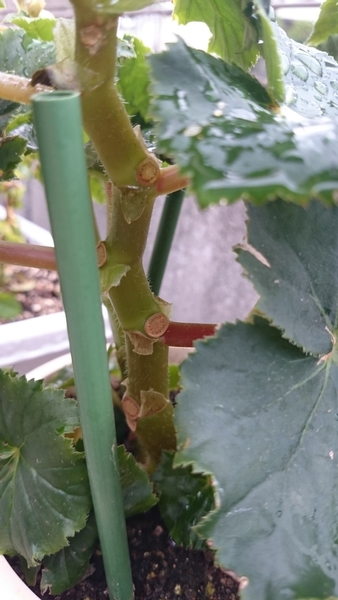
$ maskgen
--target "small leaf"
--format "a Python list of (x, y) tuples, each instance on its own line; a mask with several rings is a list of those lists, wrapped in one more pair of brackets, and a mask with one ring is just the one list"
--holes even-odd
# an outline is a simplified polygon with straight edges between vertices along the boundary
[(337, 5), (336, 0), (325, 0), (321, 6), (319, 17), (314, 25), (314, 29), (307, 43), (315, 46), (323, 42), (325, 42), (330, 35), (334, 35), (338, 33), (338, 18)]
[(73, 60), (75, 56), (75, 21), (72, 19), (59, 18), (56, 22), (54, 30), (55, 47), (56, 57), (56, 62), (60, 62), (66, 59)]
[(52, 42), (54, 39), (53, 30), (56, 24), (56, 19), (51, 16), (45, 17), (41, 17), (33, 18), (26, 16), (23, 14), (13, 14), (6, 18), (5, 23), (10, 22), (11, 24), (21, 28), (33, 39), (35, 39), (47, 42)]
[(217, 54), (227, 62), (235, 64), (246, 70), (255, 63), (259, 55), (257, 46), (258, 34), (257, 26), (251, 18), (251, 2), (240, 2), (236, 0), (214, 0), (210, 3), (203, 0), (174, 0), (175, 8), (174, 14), (178, 19), (180, 25), (195, 21), (205, 23), (210, 29), (212, 36), (209, 45), (209, 51)]
[(108, 292), (111, 287), (118, 286), (121, 280), (127, 273), (130, 269), (130, 265), (118, 264), (113, 264), (112, 266), (107, 262), (101, 267), (99, 272), (100, 278), (101, 289), (102, 293)]
[(74, 401), (64, 398), (62, 393), (49, 388), (43, 389), (41, 382), (28, 381), (23, 377), (16, 377), (0, 370), (0, 553), (19, 554), (25, 558), (29, 566), (35, 566), (44, 556), (58, 551), (68, 543), (67, 538), (84, 527), (91, 502), (86, 468), (82, 455), (74, 450), (70, 441), (61, 435), (79, 425), (77, 406)]
[(237, 252), (239, 260), (259, 294), (258, 309), (272, 319), (273, 323), (283, 331), (283, 335), (309, 353), (319, 356), (330, 352), (332, 345), (332, 337), (337, 328), (338, 300), (338, 280), (335, 275), (338, 262), (337, 232), (338, 228), (338, 207), (326, 208), (318, 202), (312, 201), (307, 209), (280, 201), (276, 201), (259, 208), (248, 206), (248, 239), (249, 247), (238, 248)]
[(277, 102), (281, 102), (284, 101), (285, 95), (284, 83), (281, 58), (273, 26), (269, 17), (268, 16), (261, 0), (255, 0), (254, 2), (259, 19), (259, 28), (261, 36), (260, 44), (261, 53), (264, 58), (267, 78), (267, 88), (273, 100)]
[(27, 142), (26, 150), (30, 152), (36, 152), (38, 149), (38, 147), (35, 129), (32, 120), (32, 112), (29, 108), (26, 112), (22, 112), (13, 118), (8, 124), (6, 128), (6, 134), (13, 136), (18, 136), (23, 139)]
[(64, 548), (57, 553), (46, 557), (43, 561), (43, 568), (40, 585), (42, 595), (49, 591), (52, 595), (61, 594), (75, 585), (86, 573), (90, 559), (96, 546), (98, 536), (95, 518), (92, 511), (84, 528), (69, 539), (69, 545)]
[(130, 36), (125, 36), (125, 41), (129, 42), (134, 47), (134, 56), (129, 57), (119, 60), (118, 75), (118, 81), (117, 86), (122, 96), (126, 103), (126, 108), (129, 114), (133, 116), (139, 113), (144, 119), (147, 115), (150, 101), (150, 67), (145, 57), (152, 52), (139, 40)]
[(38, 574), (40, 570), (41, 566), (40, 564), (34, 567), (28, 567), (26, 560), (22, 557), (20, 557), (20, 566), (24, 576), (25, 581), (28, 586), (35, 586)]
[(158, 499), (153, 493), (153, 489), (146, 472), (136, 461), (132, 454), (128, 453), (123, 446), (118, 446), (118, 457), (121, 482), (125, 515), (128, 517), (141, 512), (145, 512), (157, 503)]
[(214, 508), (214, 497), (210, 479), (204, 476), (193, 474), (191, 467), (173, 468), (173, 453), (163, 452), (161, 462), (152, 476), (157, 492), (160, 496), (159, 505), (160, 512), (172, 538), (179, 544), (188, 547), (199, 549), (205, 546), (205, 542), (194, 530), (194, 526), (208, 513)]
[(9, 319), (14, 317), (21, 313), (22, 309), (22, 305), (16, 299), (12, 294), (6, 293), (0, 293), (0, 317), (2, 318)]
[(99, 204), (105, 204), (107, 198), (106, 187), (106, 183), (103, 179), (101, 174), (97, 175), (95, 171), (93, 170), (88, 173), (89, 177), (89, 183), (91, 196), (92, 200), (93, 200)]
[(169, 365), (169, 390), (172, 391), (176, 391), (179, 389), (180, 385), (180, 371), (178, 365), (177, 365), (171, 364), (173, 365)]
[(9, 180), (14, 178), (14, 170), (21, 161), (23, 155), (27, 145), (27, 141), (23, 138), (17, 135), (18, 136), (10, 136), (0, 139), (0, 180)]
[(140, 188), (136, 189), (133, 187), (130, 188), (126, 187), (121, 198), (121, 206), (124, 218), (128, 224), (139, 219), (147, 205), (148, 205), (152, 198), (152, 192), (150, 188)]

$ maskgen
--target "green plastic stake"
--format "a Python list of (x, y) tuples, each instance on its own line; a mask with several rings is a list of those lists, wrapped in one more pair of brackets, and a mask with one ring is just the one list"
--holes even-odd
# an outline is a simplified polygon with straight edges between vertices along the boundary
[(80, 99), (79, 94), (74, 92), (54, 92), (33, 96), (33, 108), (48, 206), (69, 336), (90, 484), (109, 591), (111, 600), (132, 600), (133, 590), (118, 465), (114, 417), (103, 324), (92, 212), (83, 146)]
[(168, 195), (166, 198), (151, 257), (148, 273), (148, 277), (152, 291), (157, 295), (159, 295), (160, 290), (175, 231), (180, 212), (184, 198), (185, 190), (179, 190)]

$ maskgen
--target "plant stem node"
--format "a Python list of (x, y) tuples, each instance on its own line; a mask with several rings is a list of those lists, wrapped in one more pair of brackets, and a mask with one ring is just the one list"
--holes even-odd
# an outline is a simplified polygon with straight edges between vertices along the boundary
[(106, 247), (103, 241), (100, 241), (97, 246), (96, 248), (97, 254), (98, 266), (101, 267), (106, 263), (107, 257), (107, 252)]
[(152, 315), (146, 322), (144, 326), (144, 330), (147, 336), (151, 338), (157, 339), (161, 337), (165, 333), (168, 328), (169, 324), (169, 320), (167, 316), (161, 312), (159, 312)]
[(159, 177), (160, 173), (160, 168), (155, 157), (149, 156), (140, 163), (137, 168), (136, 173), (136, 178), (138, 183), (143, 187), (148, 187), (156, 183)]

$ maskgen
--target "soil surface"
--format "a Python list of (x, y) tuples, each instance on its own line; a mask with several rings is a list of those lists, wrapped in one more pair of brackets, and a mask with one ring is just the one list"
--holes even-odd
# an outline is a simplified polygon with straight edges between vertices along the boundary
[(0, 324), (16, 321), (57, 312), (63, 310), (58, 274), (52, 271), (11, 265), (6, 265), (5, 271), (7, 281), (5, 290), (13, 292), (16, 298), (22, 304), (23, 312), (12, 319), (0, 319)]
[[(127, 524), (128, 536), (135, 593), (135, 600), (239, 600), (238, 591), (238, 584), (229, 575), (214, 564), (213, 553), (209, 551), (205, 552), (185, 549), (176, 545), (170, 538), (156, 508), (147, 513), (128, 519)], [(52, 596), (47, 593), (42, 596), (39, 589), (39, 585), (32, 589), (38, 597), (44, 600), (108, 600), (109, 596), (104, 577), (102, 558), (98, 550), (92, 558), (91, 574), (71, 590), (57, 596)], [(11, 563), (19, 571), (17, 563), (11, 559)]]

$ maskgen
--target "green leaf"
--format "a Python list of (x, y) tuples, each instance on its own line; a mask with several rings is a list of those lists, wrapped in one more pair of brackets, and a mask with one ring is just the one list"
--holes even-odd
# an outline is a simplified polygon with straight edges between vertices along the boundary
[(33, 18), (26, 16), (22, 14), (13, 14), (8, 17), (5, 21), (17, 26), (24, 30), (32, 39), (36, 39), (47, 42), (52, 42), (54, 39), (53, 30), (56, 24), (56, 19), (51, 16), (45, 17), (41, 17)]
[(0, 139), (0, 181), (14, 179), (14, 170), (21, 161), (21, 158), (25, 151), (28, 142), (22, 137), (18, 136), (9, 136), (4, 138)]
[[(88, 568), (89, 561), (96, 545), (98, 536), (95, 518), (92, 511), (85, 527), (73, 537), (69, 539), (69, 545), (53, 555), (44, 558), (41, 582), (41, 590), (43, 594), (49, 589), (51, 594), (59, 594), (75, 585), (85, 574)], [(118, 452), (119, 468), (121, 481), (125, 515), (128, 517), (148, 510), (157, 503), (158, 499), (153, 493), (152, 486), (145, 470), (137, 464), (133, 456), (125, 450), (125, 446), (118, 446)]]
[(95, 11), (104, 13), (119, 14), (126, 12), (138, 11), (150, 5), (159, 3), (165, 0), (92, 0), (92, 6)]
[(86, 573), (90, 559), (97, 543), (98, 536), (95, 518), (93, 512), (91, 512), (85, 527), (72, 538), (69, 541), (69, 545), (64, 548), (57, 553), (44, 558), (40, 586), (42, 594), (48, 592), (54, 595), (60, 594), (76, 585)]
[(36, 134), (34, 126), (32, 119), (32, 112), (30, 108), (26, 112), (22, 112), (13, 118), (8, 124), (6, 128), (6, 133), (12, 136), (18, 136), (23, 139), (27, 141), (26, 151), (32, 152), (36, 152), (38, 150), (38, 146)]
[(274, 101), (281, 102), (285, 100), (285, 93), (282, 66), (282, 62), (272, 22), (268, 16), (261, 0), (254, 0), (256, 11), (259, 16), (260, 42), (262, 42), (260, 46), (262, 56), (264, 57), (267, 80), (267, 88)]
[(214, 497), (210, 479), (204, 476), (193, 474), (191, 467), (173, 468), (173, 453), (163, 452), (161, 462), (152, 477), (156, 487), (156, 492), (160, 495), (159, 504), (161, 515), (171, 535), (175, 542), (184, 546), (199, 549), (205, 547), (205, 542), (194, 530), (194, 526), (208, 513), (214, 508)]
[(0, 293), (0, 317), (7, 319), (12, 318), (16, 316), (21, 313), (22, 309), (22, 305), (16, 299), (12, 294), (6, 293)]
[(20, 557), (20, 566), (24, 576), (25, 581), (28, 586), (30, 586), (34, 587), (36, 584), (37, 577), (40, 570), (41, 565), (39, 563), (37, 566), (33, 567), (28, 567), (26, 560), (22, 557)]
[(68, 543), (67, 538), (84, 527), (91, 502), (86, 468), (82, 455), (74, 450), (70, 440), (63, 437), (62, 433), (72, 430), (79, 425), (77, 406), (74, 401), (62, 397), (62, 393), (49, 388), (43, 389), (41, 382), (26, 381), (25, 377), (15, 377), (7, 372), (0, 371), (0, 553), (19, 554), (25, 558), (29, 566), (35, 566), (44, 556), (58, 551)]
[(181, 384), (180, 379), (180, 373), (178, 365), (170, 364), (169, 367), (169, 390), (172, 391), (176, 391), (180, 388)]
[(153, 494), (153, 490), (146, 471), (138, 464), (132, 454), (128, 453), (123, 446), (118, 446), (118, 453), (119, 466), (125, 514), (128, 517), (138, 513), (147, 511), (158, 502), (158, 498)]
[(333, 117), (335, 124), (337, 123), (338, 111), (338, 63), (325, 52), (296, 42), (288, 37), (284, 31), (275, 24), (272, 24), (277, 40), (282, 63), (285, 83), (285, 102), (292, 110), (305, 117), (322, 117), (317, 122), (317, 128), (323, 120), (322, 116)]
[(11, 120), (21, 109), (21, 105), (13, 102), (0, 99), (0, 131), (3, 132), (3, 131)]
[[(191, 178), (191, 185), (202, 208), (225, 199), (230, 203), (242, 197), (261, 203), (278, 195), (302, 204), (314, 195), (331, 203), (338, 185), (338, 119), (321, 117), (308, 119), (299, 115), (288, 107), (271, 109), (271, 101), (265, 89), (253, 78), (236, 67), (227, 65), (221, 60), (185, 46), (183, 42), (171, 45), (169, 51), (150, 58), (154, 74), (156, 99), (153, 106), (153, 113), (160, 122), (157, 133), (160, 144), (159, 150), (176, 159), (183, 173)], [(333, 110), (337, 113), (338, 101)]]
[(120, 264), (113, 264), (112, 266), (107, 262), (101, 267), (99, 272), (101, 289), (102, 293), (108, 292), (111, 287), (118, 286), (121, 280), (127, 273), (130, 269), (130, 265)]
[(239, 261), (260, 295), (257, 308), (272, 319), (274, 325), (283, 330), (283, 335), (309, 353), (319, 356), (328, 353), (332, 346), (332, 338), (338, 326), (338, 278), (335, 274), (338, 261), (337, 233), (338, 229), (338, 207), (326, 208), (314, 201), (305, 209), (278, 200), (261, 208), (248, 207), (248, 251), (245, 246), (237, 250)]
[(280, 332), (263, 319), (256, 319), (253, 324), (245, 323), (224, 326), (215, 337), (196, 344), (196, 351), (182, 365), (183, 391), (178, 398), (175, 417), (178, 434), (178, 452), (174, 464), (178, 466), (192, 464), (195, 472), (212, 473), (217, 510), (210, 514), (197, 529), (217, 551), (217, 560), (223, 567), (236, 571), (238, 575), (249, 578), (249, 585), (241, 593), (242, 600), (295, 600), (315, 597), (321, 600), (338, 593), (338, 576), (336, 568), (338, 513), (337, 473), (338, 463), (337, 423), (338, 419), (338, 354), (336, 345), (327, 360), (310, 357), (281, 337)]
[(27, 77), (31, 77), (35, 71), (43, 68), (55, 62), (55, 52), (53, 43), (34, 39), (21, 28), (8, 28), (0, 31), (0, 71), (6, 72), (10, 72)]
[(311, 35), (308, 41), (308, 43), (315, 46), (321, 43), (321, 42), (325, 42), (330, 35), (338, 34), (338, 16), (337, 5), (336, 0), (325, 0), (321, 6), (319, 17), (314, 25), (313, 33)]
[(130, 36), (125, 36), (125, 40), (132, 44), (134, 49), (135, 55), (124, 59), (120, 58), (118, 72), (118, 88), (126, 104), (127, 113), (131, 115), (140, 114), (144, 119), (147, 115), (150, 102), (150, 67), (145, 57), (152, 51), (139, 40)]
[(103, 178), (100, 174), (97, 175), (95, 171), (89, 171), (89, 183), (91, 196), (92, 200), (93, 200), (99, 204), (105, 204), (107, 199), (106, 188), (106, 183)]
[(210, 29), (212, 36), (209, 43), (209, 51), (217, 54), (227, 62), (236, 64), (245, 70), (255, 63), (259, 55), (257, 44), (259, 39), (258, 35), (257, 24), (252, 18), (251, 2), (240, 2), (236, 0), (214, 0), (210, 3), (203, 0), (174, 0), (175, 8), (174, 13), (181, 25), (196, 21), (205, 23)]
[(72, 19), (59, 18), (56, 22), (54, 30), (55, 47), (56, 57), (56, 61), (60, 62), (66, 59), (74, 60), (75, 54), (75, 21)]

